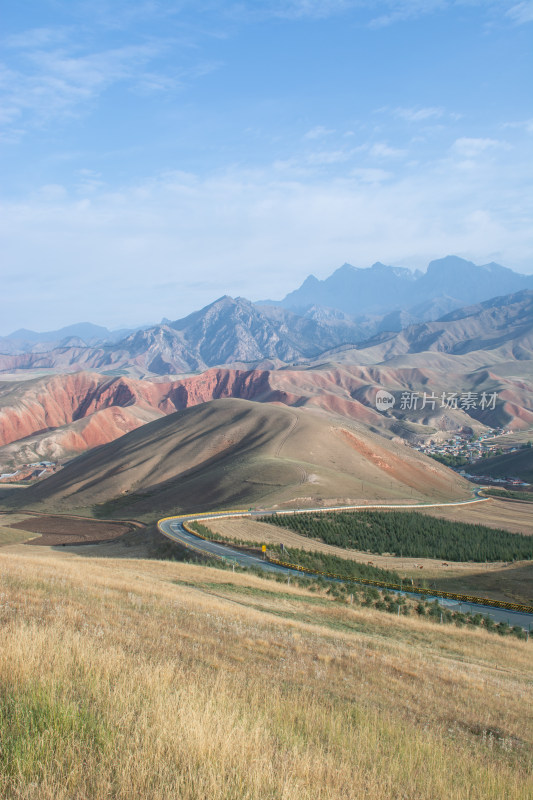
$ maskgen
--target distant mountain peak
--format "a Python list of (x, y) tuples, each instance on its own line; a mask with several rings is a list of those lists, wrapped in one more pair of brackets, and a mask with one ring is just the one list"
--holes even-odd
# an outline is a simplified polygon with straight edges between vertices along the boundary
[(340, 266), (335, 272), (337, 273), (348, 272), (356, 272), (360, 270), (360, 268), (350, 264), (350, 263), (346, 262)]
[(467, 268), (482, 269), (478, 267), (472, 262), (460, 257), (452, 255), (449, 255), (442, 258), (433, 260), (429, 263), (425, 275), (439, 273), (450, 273), (458, 269)]
[(509, 273), (514, 274), (509, 268), (503, 266), (496, 262), (489, 262), (488, 264), (482, 265), (484, 269), (492, 273), (509, 274)]
[[(304, 280), (302, 286), (309, 286), (313, 285), (318, 284), (321, 282), (319, 280), (315, 275), (311, 274)], [(348, 265), (343, 265), (346, 266), (350, 266)]]
[(225, 294), (218, 298), (206, 307), (210, 307), (218, 305), (233, 305), (238, 304), (239, 298), (234, 298), (229, 295)]
[(414, 271), (406, 267), (393, 267), (378, 261), (365, 270), (345, 263), (324, 280), (318, 280), (313, 276), (309, 276), (298, 289), (289, 294), (276, 305), (304, 314), (308, 308), (320, 306), (341, 311), (358, 320), (367, 315), (388, 315), (398, 312), (408, 312), (416, 322), (433, 320), (457, 308), (482, 302), (491, 298), (533, 287), (533, 276), (519, 274), (494, 262), (478, 266), (473, 262), (455, 255), (449, 255), (429, 262), (426, 272)]

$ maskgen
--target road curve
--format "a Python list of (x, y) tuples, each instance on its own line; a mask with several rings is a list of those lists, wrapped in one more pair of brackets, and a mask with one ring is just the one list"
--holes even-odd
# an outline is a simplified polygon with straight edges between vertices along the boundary
[[(248, 510), (240, 509), (227, 511), (198, 513), (167, 517), (158, 522), (158, 528), (166, 537), (199, 554), (218, 559), (246, 568), (258, 568), (265, 571), (285, 574), (288, 578), (292, 575), (302, 576), (305, 572), (271, 562), (258, 556), (239, 551), (228, 545), (204, 539), (185, 528), (186, 524), (195, 521), (201, 522), (214, 519), (243, 517), (256, 518), (271, 514), (284, 515), (315, 512), (386, 509), (412, 509), (431, 508), (466, 505), (487, 501), (491, 498), (480, 498), (476, 488), (476, 499), (446, 503), (436, 503), (401, 505), (381, 504), (319, 507), (289, 510)], [(533, 614), (524, 612), (497, 608), (479, 603), (474, 603), (424, 595), (427, 600), (437, 599), (440, 604), (453, 610), (483, 614), (491, 617), (497, 622), (507, 621), (511, 626), (518, 625), (527, 630), (533, 630)], [(421, 596), (403, 590), (402, 594), (417, 597)]]

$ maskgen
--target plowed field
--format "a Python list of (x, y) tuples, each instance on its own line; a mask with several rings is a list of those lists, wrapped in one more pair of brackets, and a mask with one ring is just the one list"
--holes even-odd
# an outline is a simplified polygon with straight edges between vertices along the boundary
[(96, 543), (116, 539), (130, 530), (131, 526), (126, 523), (114, 523), (69, 517), (43, 515), (31, 517), (17, 523), (13, 523), (10, 527), (34, 533), (41, 534), (40, 538), (30, 540), (32, 545), (54, 546)]

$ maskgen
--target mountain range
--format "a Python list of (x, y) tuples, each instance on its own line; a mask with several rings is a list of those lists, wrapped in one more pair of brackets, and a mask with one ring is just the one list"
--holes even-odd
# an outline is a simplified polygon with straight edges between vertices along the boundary
[(245, 299), (223, 296), (205, 308), (180, 320), (135, 331), (117, 343), (102, 344), (94, 347), (68, 343), (52, 349), (0, 356), (0, 372), (22, 369), (46, 369), (65, 372), (87, 369), (104, 371), (129, 370), (135, 375), (166, 375), (199, 371), (218, 364), (259, 363), (267, 359), (273, 364), (290, 363), (316, 356), (325, 350), (346, 342), (355, 342), (364, 337), (356, 323), (344, 320), (324, 321), (298, 315), (283, 309), (257, 306)]
[(533, 359), (533, 291), (525, 290), (520, 292), (495, 298), (475, 305), (455, 310), (436, 321), (412, 325), (397, 333), (382, 333), (356, 346), (359, 361), (362, 355), (373, 362), (386, 360), (404, 354), (439, 352), (458, 355), (480, 350), (491, 352), (498, 350), (498, 357), (525, 360)]
[[(455, 348), (477, 348), (480, 342), (471, 336), (466, 319), (478, 312), (485, 315), (474, 326), (491, 328), (490, 304), (497, 288), (518, 288), (511, 298), (526, 297), (533, 289), (533, 276), (520, 275), (496, 264), (478, 267), (455, 256), (430, 263), (427, 273), (420, 274), (379, 264), (367, 270), (359, 270), (345, 265), (324, 282), (309, 278), (301, 288), (277, 305), (253, 303), (244, 298), (223, 297), (182, 319), (132, 331), (121, 337), (119, 332), (107, 335), (89, 323), (53, 332), (38, 340), (26, 333), (31, 350), (0, 353), (0, 373), (21, 370), (68, 372), (87, 370), (138, 377), (181, 375), (223, 365), (268, 369), (306, 362), (336, 348), (358, 348), (363, 363), (395, 354), (431, 349), (447, 350), (453, 344), (444, 342), (442, 324), (460, 319), (454, 315), (461, 297), (476, 303), (474, 312), (468, 311), (457, 329)], [(89, 345), (78, 336), (56, 345), (54, 336), (67, 332), (85, 335), (89, 342), (100, 334), (105, 338)], [(447, 311), (436, 322), (428, 321), (421, 328), (411, 321), (423, 317), (434, 320), (438, 309)], [(526, 331), (531, 310), (526, 300), (521, 310)], [(357, 317), (355, 311), (365, 308), (365, 315)], [(9, 338), (10, 345), (23, 339)], [(338, 303), (336, 308), (328, 307), (328, 303)]]
[[(532, 280), (493, 264), (479, 267), (452, 257), (432, 264), (425, 275), (382, 265), (363, 271), (345, 265), (324, 282), (308, 281), (304, 296), (298, 291), (276, 305), (225, 296), (182, 319), (131, 331), (110, 332), (87, 323), (42, 335), (18, 330), (9, 340), (17, 351), (0, 354), (0, 371), (17, 373), (0, 377), (0, 471), (9, 482), (11, 472), (47, 459), (64, 468), (19, 494), (20, 503), (89, 510), (102, 502), (138, 515), (198, 503), (212, 505), (229, 502), (340, 502), (360, 498), (391, 498), (468, 495), (469, 490), (453, 472), (405, 446), (462, 430), (467, 434), (501, 426), (523, 429), (533, 427), (533, 295)], [(404, 395), (441, 397), (447, 394), (494, 395), (493, 406), (402, 403)], [(395, 397), (395, 406), (380, 411), (375, 400), (380, 389)], [(412, 322), (416, 315), (438, 314), (438, 318)], [(469, 297), (468, 304), (457, 307), (460, 297)], [(486, 297), (503, 284), (501, 295)]]
[(120, 329), (112, 331), (105, 327), (88, 322), (70, 325), (54, 331), (38, 332), (23, 328), (17, 330), (6, 336), (0, 338), (0, 353), (9, 354), (18, 354), (30, 352), (45, 352), (56, 347), (83, 346), (94, 346), (100, 344), (117, 342), (124, 338), (131, 333), (132, 329)]
[[(20, 463), (31, 463), (42, 459), (61, 461), (94, 446), (110, 441), (159, 417), (216, 399), (236, 398), (308, 408), (359, 422), (389, 438), (397, 436), (411, 441), (445, 431), (503, 425), (521, 428), (533, 425), (533, 292), (525, 291), (456, 311), (439, 321), (413, 326), (399, 333), (382, 334), (363, 344), (336, 348), (300, 364), (249, 368), (221, 366), (208, 369), (198, 374), (152, 380), (82, 371), (66, 375), (58, 374), (26, 380), (0, 382), (0, 464), (6, 471)], [(374, 407), (377, 390), (384, 389), (400, 400), (402, 393), (485, 392), (498, 394), (498, 402), (492, 409), (435, 407), (405, 409), (399, 401), (393, 410), (384, 415)]]
[(429, 263), (426, 272), (414, 271), (404, 268), (388, 266), (378, 262), (368, 269), (360, 269), (346, 263), (323, 281), (310, 274), (300, 288), (290, 293), (277, 304), (298, 313), (304, 313), (314, 306), (336, 309), (356, 318), (371, 315), (383, 315), (379, 324), (381, 330), (396, 330), (408, 323), (435, 319), (457, 308), (485, 301), (493, 297), (533, 288), (533, 275), (522, 275), (495, 263), (478, 266), (472, 262), (455, 256), (449, 256)]

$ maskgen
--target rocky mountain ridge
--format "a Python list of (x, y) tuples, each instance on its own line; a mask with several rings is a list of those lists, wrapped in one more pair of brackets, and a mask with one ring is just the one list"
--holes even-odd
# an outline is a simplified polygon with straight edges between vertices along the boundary
[[(238, 398), (297, 407), (311, 407), (363, 423), (386, 435), (410, 439), (436, 431), (456, 430), (465, 427), (506, 425), (518, 428), (533, 426), (533, 292), (524, 292), (454, 313), (438, 323), (426, 323), (394, 335), (384, 335), (364, 346), (345, 347), (292, 367), (235, 368), (217, 367), (176, 379), (142, 380), (84, 372), (0, 384), (0, 465), (42, 459), (59, 460), (116, 438), (150, 420), (215, 399)], [(403, 392), (443, 394), (451, 392), (498, 393), (496, 407), (487, 409), (435, 408), (402, 409), (400, 401)], [(385, 415), (376, 409), (375, 400), (378, 389), (385, 389), (399, 399), (394, 409)], [(205, 324), (200, 316), (196, 324)]]
[(268, 358), (275, 363), (290, 363), (313, 357), (327, 349), (346, 342), (361, 341), (362, 333), (358, 326), (346, 320), (323, 320), (300, 316), (282, 309), (262, 308), (245, 299), (223, 296), (213, 303), (181, 320), (135, 331), (118, 343), (94, 347), (74, 346), (59, 347), (45, 352), (36, 352), (13, 355), (0, 355), (0, 371), (24, 369), (52, 369), (66, 372), (81, 369), (108, 371), (126, 368), (137, 370), (137, 374), (167, 375), (200, 371), (219, 364), (258, 363)]
[[(414, 273), (410, 270), (378, 264), (363, 270), (345, 265), (323, 282), (310, 276), (301, 288), (280, 302), (272, 304), (252, 303), (244, 298), (222, 297), (204, 308), (176, 321), (164, 320), (161, 324), (132, 331), (112, 331), (85, 323), (45, 334), (19, 331), (0, 340), (0, 373), (26, 369), (62, 371), (97, 370), (103, 372), (125, 371), (133, 377), (173, 375), (200, 371), (218, 365), (273, 367), (301, 363), (339, 346), (373, 347), (376, 342), (392, 339), (390, 333), (405, 330), (425, 320), (438, 339), (438, 328), (431, 327), (433, 319), (441, 320), (465, 303), (482, 303), (495, 296), (512, 291), (533, 290), (533, 276), (519, 275), (495, 263), (479, 267), (456, 256), (431, 262), (426, 273)], [(411, 341), (403, 347), (411, 353), (415, 345)], [(423, 348), (427, 344), (417, 332)]]
[(68, 346), (44, 352), (0, 356), (0, 373), (26, 369), (71, 372), (85, 370), (107, 372), (126, 371), (133, 377), (178, 375), (202, 371), (214, 366), (229, 365), (246, 368), (275, 368), (311, 361), (339, 348), (354, 351), (353, 359), (361, 363), (376, 363), (401, 354), (429, 351), (460, 353), (481, 349), (493, 349), (512, 340), (514, 344), (508, 354), (512, 358), (530, 359), (533, 342), (530, 335), (533, 326), (533, 291), (525, 290), (516, 294), (494, 299), (447, 315), (436, 321), (409, 326), (398, 333), (383, 332), (361, 342), (363, 329), (341, 313), (330, 315), (314, 307), (312, 316), (302, 317), (284, 309), (258, 306), (243, 298), (224, 297), (181, 320), (136, 331), (117, 344), (96, 347)]

